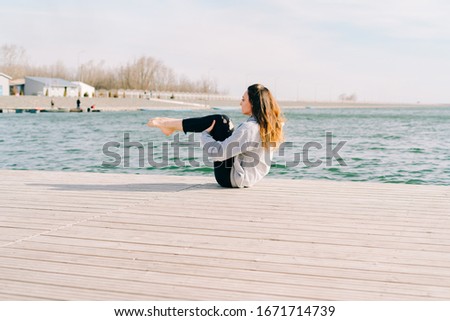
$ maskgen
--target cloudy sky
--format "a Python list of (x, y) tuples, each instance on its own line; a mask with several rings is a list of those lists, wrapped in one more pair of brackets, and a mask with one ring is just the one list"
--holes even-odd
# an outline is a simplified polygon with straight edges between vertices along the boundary
[(178, 74), (183, 74), (192, 79), (210, 77), (216, 80), (220, 88), (228, 91), (231, 95), (240, 96), (249, 83), (260, 82), (267, 86), (281, 99), (335, 100), (341, 93), (356, 94), (359, 101), (372, 101), (450, 103), (450, 2), (443, 0), (369, 0), (249, 0), (214, 1), (198, 0), (176, 1), (129, 0), (125, 1), (65, 0), (18, 0), (12, 1), (0, 0), (0, 44), (15, 44), (25, 48), (32, 64), (50, 64), (60, 60), (72, 68), (88, 60), (105, 61), (110, 67), (143, 55), (149, 55), (161, 60)]

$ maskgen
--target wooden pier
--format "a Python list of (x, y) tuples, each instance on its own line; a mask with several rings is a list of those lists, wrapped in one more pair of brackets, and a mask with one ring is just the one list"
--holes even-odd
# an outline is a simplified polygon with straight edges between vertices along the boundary
[(217, 185), (212, 177), (142, 175), (0, 170), (0, 300), (450, 300), (450, 187), (348, 182), (266, 179), (254, 187), (246, 189), (223, 189)]

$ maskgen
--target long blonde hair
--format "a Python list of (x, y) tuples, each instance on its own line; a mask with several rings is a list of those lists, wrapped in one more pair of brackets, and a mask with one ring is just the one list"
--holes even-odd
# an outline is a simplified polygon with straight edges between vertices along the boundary
[(283, 115), (280, 107), (271, 93), (266, 87), (260, 84), (255, 84), (248, 87), (247, 91), (252, 108), (252, 113), (256, 120), (260, 126), (260, 134), (263, 147), (267, 149), (271, 147), (279, 147), (280, 143), (282, 143), (284, 139), (283, 134), (283, 127), (285, 119)]

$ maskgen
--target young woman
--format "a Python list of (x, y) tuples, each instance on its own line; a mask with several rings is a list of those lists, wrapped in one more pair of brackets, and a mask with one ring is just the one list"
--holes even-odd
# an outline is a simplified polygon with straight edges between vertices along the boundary
[(261, 84), (254, 84), (247, 89), (243, 96), (240, 104), (243, 114), (250, 116), (246, 121), (235, 128), (228, 116), (217, 114), (203, 117), (182, 119), (166, 118), (154, 118), (149, 120), (147, 126), (159, 128), (164, 134), (169, 135), (176, 131), (193, 132), (202, 132), (201, 141), (210, 158), (214, 161), (214, 171), (216, 180), (222, 187), (249, 187), (261, 180), (269, 172), (274, 149), (283, 141), (283, 129), (284, 119), (280, 107), (268, 89)]

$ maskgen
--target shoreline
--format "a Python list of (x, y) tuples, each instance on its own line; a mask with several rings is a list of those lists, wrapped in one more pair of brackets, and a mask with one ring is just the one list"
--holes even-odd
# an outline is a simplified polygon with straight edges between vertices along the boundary
[[(81, 108), (84, 112), (90, 107), (94, 105), (97, 110), (106, 111), (136, 111), (140, 110), (144, 111), (151, 110), (205, 110), (218, 109), (239, 108), (239, 100), (207, 100), (203, 101), (199, 100), (186, 101), (157, 99), (129, 98), (84, 98), (80, 98), (81, 104)], [(18, 109), (26, 110), (31, 109), (38, 111), (42, 110), (49, 111), (57, 111), (58, 107), (62, 111), (68, 111), (76, 108), (76, 100), (79, 98), (66, 97), (48, 97), (26, 96), (4, 96), (0, 98), (0, 110), (7, 112), (13, 112)], [(358, 109), (381, 108), (450, 108), (450, 104), (417, 104), (393, 103), (327, 102), (301, 101), (281, 101), (278, 102), (283, 109)], [(53, 98), (55, 108), (51, 108), (50, 103)]]

